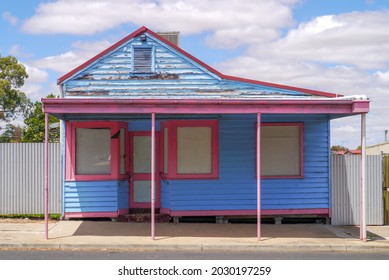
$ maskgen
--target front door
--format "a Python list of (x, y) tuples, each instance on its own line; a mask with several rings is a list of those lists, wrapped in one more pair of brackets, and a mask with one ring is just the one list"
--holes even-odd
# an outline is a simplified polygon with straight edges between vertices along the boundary
[[(129, 202), (130, 208), (151, 208), (151, 132), (130, 132), (130, 165), (129, 163), (131, 178), (129, 192)], [(160, 183), (159, 176), (155, 176), (155, 182), (156, 190), (155, 195), (156, 207), (160, 207)], [(156, 134), (156, 149), (155, 154), (158, 155), (158, 142), (159, 136), (157, 131)], [(156, 161), (155, 171), (159, 170), (158, 165), (158, 161)]]

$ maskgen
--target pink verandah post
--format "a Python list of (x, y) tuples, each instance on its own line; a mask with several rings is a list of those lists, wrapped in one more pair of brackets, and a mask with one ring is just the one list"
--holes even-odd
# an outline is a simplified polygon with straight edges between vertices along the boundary
[(366, 222), (366, 113), (362, 113), (364, 114), (361, 114), (361, 150), (362, 150), (360, 162), (361, 167), (360, 168), (360, 224), (360, 240), (364, 241), (365, 242), (367, 241)]
[(151, 118), (151, 234), (152, 240), (155, 240), (155, 113), (152, 113)]
[(260, 131), (261, 127), (261, 115), (259, 112), (257, 115), (257, 123), (256, 148), (256, 157), (257, 165), (256, 163), (257, 168), (256, 172), (257, 178), (257, 238), (259, 242), (261, 239), (261, 174), (260, 170), (261, 168), (260, 163), (261, 165), (260, 154), (260, 139), (261, 135)]
[(48, 113), (45, 113), (45, 144), (44, 148), (45, 160), (44, 159), (45, 165), (45, 184), (44, 182), (45, 196), (44, 200), (45, 202), (45, 238), (48, 239), (48, 136), (49, 132), (48, 121)]

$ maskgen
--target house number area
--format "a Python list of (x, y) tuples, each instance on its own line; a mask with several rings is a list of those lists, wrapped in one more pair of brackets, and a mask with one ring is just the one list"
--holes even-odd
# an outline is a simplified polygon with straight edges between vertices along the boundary
[[(269, 266), (258, 267), (250, 266), (215, 266), (208, 268), (198, 268), (178, 267), (174, 265), (170, 267), (142, 267), (138, 266), (136, 267), (132, 267), (124, 266), (118, 269), (118, 276), (130, 276), (133, 280), (135, 276), (144, 276), (148, 279), (151, 279), (150, 276), (197, 276), (196, 279), (205, 279), (210, 276), (242, 276), (241, 280), (242, 279), (247, 279), (246, 276), (265, 276), (270, 275), (271, 271), (271, 267)], [(200, 277), (204, 275), (204, 278)], [(184, 277), (179, 279), (185, 279)]]

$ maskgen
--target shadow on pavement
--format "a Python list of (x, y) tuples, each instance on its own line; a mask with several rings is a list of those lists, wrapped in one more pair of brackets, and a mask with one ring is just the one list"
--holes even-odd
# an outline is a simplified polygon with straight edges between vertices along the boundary
[[(257, 226), (254, 224), (223, 224), (201, 223), (181, 223), (177, 224), (171, 223), (156, 223), (156, 235), (167, 237), (208, 237), (231, 238), (237, 237), (244, 238), (251, 238), (257, 236)], [(147, 237), (151, 235), (151, 223), (128, 223), (92, 221), (83, 221), (73, 235), (76, 236), (84, 236), (88, 235), (97, 236), (132, 236)], [(262, 224), (261, 227), (262, 236), (268, 238), (340, 238), (335, 233), (333, 227), (329, 225), (317, 224), (283, 224), (279, 225), (269, 224)]]
[[(337, 228), (347, 234), (351, 237), (359, 239), (360, 232), (360, 228), (357, 226), (337, 226)], [(370, 240), (386, 240), (386, 238), (375, 233), (368, 231), (367, 232), (367, 239)]]

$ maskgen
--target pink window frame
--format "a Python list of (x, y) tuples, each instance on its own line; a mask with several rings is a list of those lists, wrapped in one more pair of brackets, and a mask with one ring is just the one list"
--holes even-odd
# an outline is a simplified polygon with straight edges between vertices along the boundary
[[(112, 138), (121, 128), (125, 128), (125, 134), (127, 131), (126, 125), (124, 123), (116, 122), (110, 122), (99, 121), (95, 122), (66, 122), (66, 153), (65, 176), (66, 181), (78, 181), (101, 180), (109, 180), (126, 179), (127, 175), (123, 174), (120, 174), (120, 163), (119, 159), (120, 153), (120, 139), (116, 138), (112, 139)], [(111, 141), (111, 165), (110, 174), (93, 174), (95, 175), (87, 174), (76, 174), (76, 151), (75, 134), (77, 128), (103, 128), (110, 129)], [(127, 169), (127, 165), (125, 168)]]
[(297, 123), (262, 123), (261, 126), (295, 126), (299, 127), (299, 136), (300, 158), (300, 170), (299, 175), (274, 175), (270, 176), (262, 175), (261, 178), (266, 179), (299, 179), (304, 178), (304, 136), (303, 138), (304, 132), (304, 125), (303, 123), (299, 123), (295, 122)]
[[(164, 128), (168, 128), (168, 138), (169, 144), (168, 155), (168, 173), (163, 175), (165, 175), (167, 179), (217, 179), (219, 176), (219, 151), (218, 128), (218, 120), (178, 120), (176, 121), (168, 121), (161, 123), (161, 134), (160, 148), (161, 146), (160, 155), (160, 164), (162, 172), (164, 172), (164, 153), (163, 149), (164, 145)], [(212, 173), (188, 174), (177, 174), (177, 127), (211, 127), (211, 167)]]

